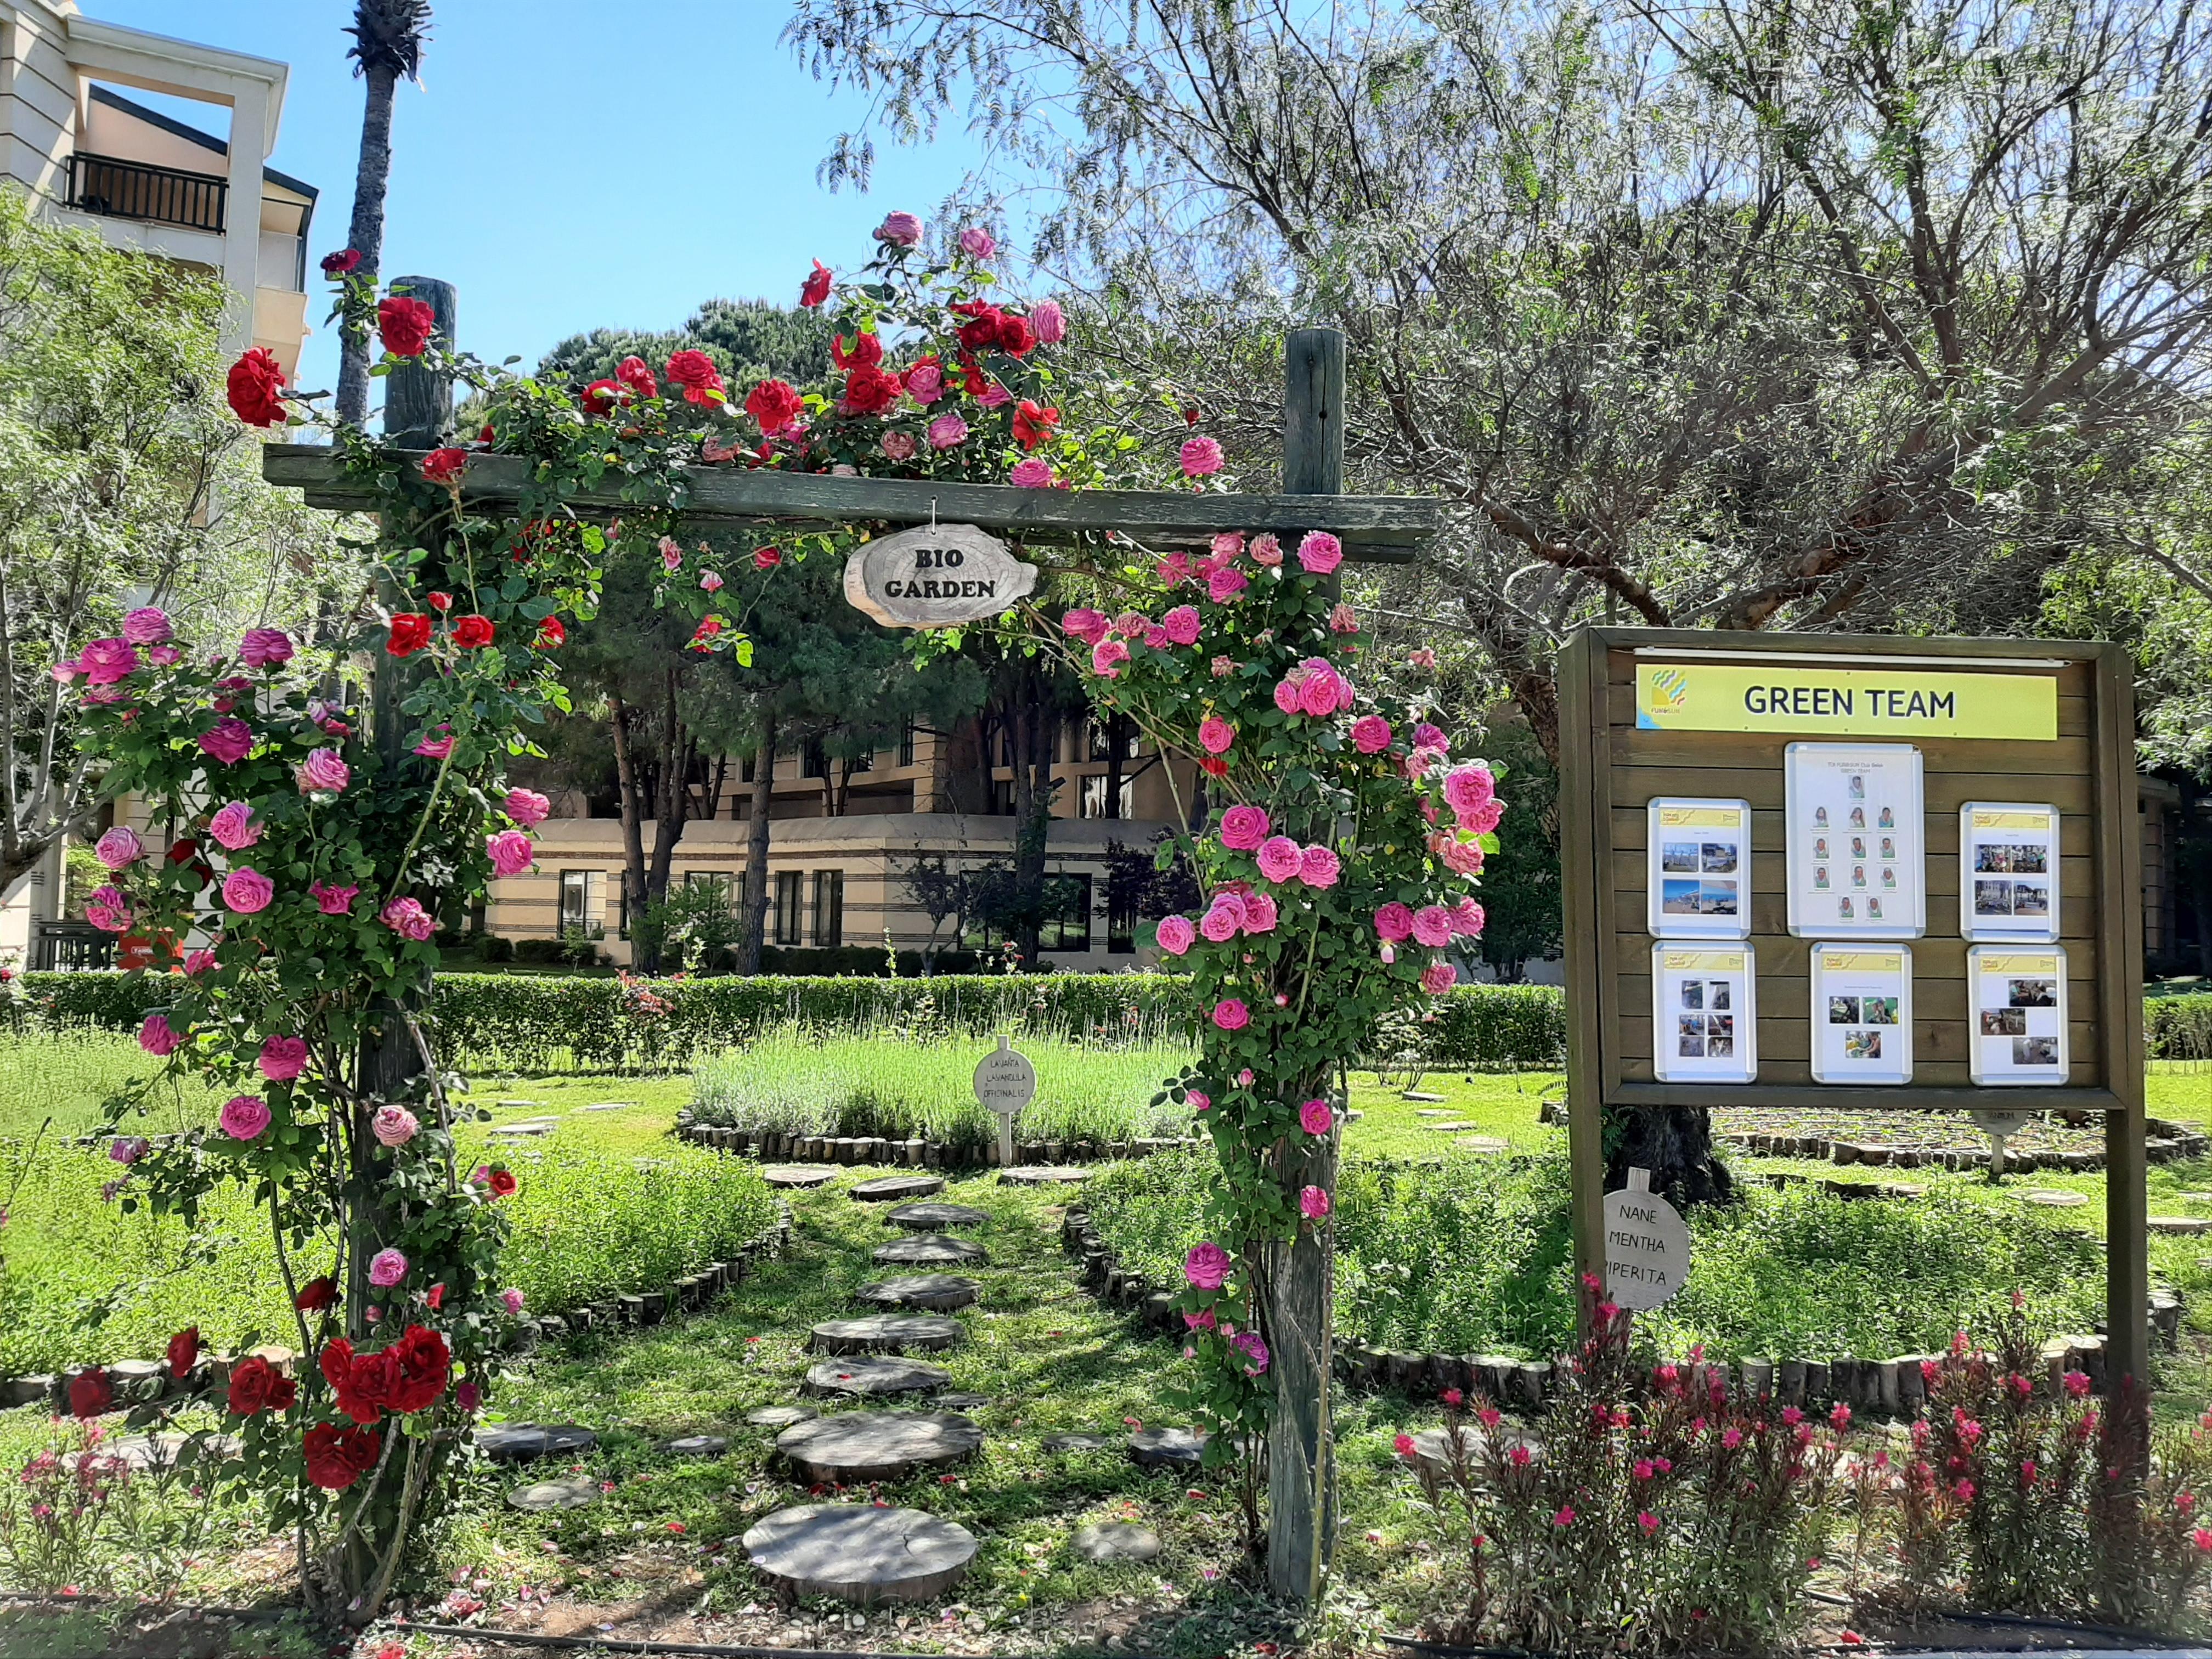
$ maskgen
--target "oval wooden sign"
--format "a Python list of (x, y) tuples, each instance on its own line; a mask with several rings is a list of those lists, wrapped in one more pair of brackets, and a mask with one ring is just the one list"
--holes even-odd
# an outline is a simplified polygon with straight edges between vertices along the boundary
[(1018, 560), (1003, 542), (972, 525), (944, 525), (911, 529), (869, 542), (850, 554), (843, 573), (848, 602), (886, 626), (922, 629), (957, 626), (998, 616), (1036, 588), (1038, 568)]
[(1648, 1189), (1649, 1171), (1636, 1170), (1630, 1172), (1631, 1188), (1604, 1195), (1603, 1218), (1607, 1294), (1620, 1307), (1641, 1312), (1661, 1305), (1682, 1289), (1692, 1262), (1689, 1230), (1679, 1212), (1668, 1201)]

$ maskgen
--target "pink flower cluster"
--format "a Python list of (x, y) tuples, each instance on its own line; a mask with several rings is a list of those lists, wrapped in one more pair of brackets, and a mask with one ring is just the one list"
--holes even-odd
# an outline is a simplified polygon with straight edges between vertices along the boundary
[(1332, 848), (1318, 844), (1301, 848), (1290, 836), (1278, 835), (1267, 837), (1256, 849), (1256, 860), (1262, 877), (1279, 884), (1296, 880), (1317, 889), (1333, 888), (1340, 879), (1341, 866), (1340, 857)]
[(1350, 683), (1324, 658), (1309, 658), (1294, 667), (1274, 688), (1273, 701), (1285, 714), (1328, 717), (1351, 708), (1355, 696)]

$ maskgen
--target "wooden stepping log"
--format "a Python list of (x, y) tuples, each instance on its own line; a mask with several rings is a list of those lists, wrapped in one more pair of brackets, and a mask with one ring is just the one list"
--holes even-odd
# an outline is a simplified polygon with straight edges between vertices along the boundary
[(1080, 1166), (1012, 1166), (1000, 1171), (1000, 1180), (1004, 1185), (1046, 1186), (1058, 1184), (1078, 1184), (1087, 1180), (1091, 1171)]
[(2151, 1233), (2176, 1236), (2198, 1236), (2212, 1231), (2212, 1219), (2152, 1216), (2147, 1218), (2147, 1227)]
[(919, 1308), (943, 1314), (975, 1304), (980, 1294), (980, 1285), (971, 1278), (935, 1273), (896, 1277), (863, 1286), (855, 1292), (858, 1300), (884, 1306)]
[(885, 1397), (901, 1395), (933, 1393), (949, 1385), (951, 1373), (939, 1366), (897, 1358), (866, 1356), (821, 1360), (807, 1370), (803, 1386), (805, 1392), (817, 1395), (839, 1394), (866, 1397)]
[(495, 1107), (501, 1109), (527, 1109), (542, 1108), (544, 1103), (541, 1101), (527, 1099), (500, 1099), (494, 1102)]
[(1477, 1131), (1482, 1127), (1479, 1123), (1469, 1121), (1454, 1120), (1443, 1121), (1426, 1123), (1424, 1127), (1434, 1132), (1442, 1133), (1458, 1133)]
[(983, 1431), (970, 1419), (949, 1412), (846, 1412), (819, 1417), (787, 1430), (776, 1440), (775, 1448), (805, 1481), (850, 1485), (898, 1479), (916, 1469), (946, 1466), (974, 1455), (983, 1447)]
[(975, 1243), (944, 1235), (927, 1235), (898, 1239), (874, 1249), (872, 1258), (878, 1263), (908, 1266), (934, 1266), (986, 1261), (988, 1253), (984, 1247)]
[(1090, 1523), (1076, 1530), (1070, 1542), (1070, 1550), (1080, 1559), (1095, 1563), (1139, 1562), (1152, 1560), (1159, 1555), (1163, 1546), (1158, 1534), (1150, 1528), (1133, 1522)]
[(826, 1185), (837, 1173), (833, 1167), (815, 1165), (767, 1165), (761, 1170), (762, 1179), (769, 1188), (792, 1189), (811, 1189)]
[(555, 1455), (590, 1449), (598, 1444), (595, 1432), (574, 1425), (501, 1424), (483, 1425), (473, 1431), (476, 1446), (495, 1462), (520, 1462)]
[(747, 1531), (740, 1540), (752, 1566), (790, 1596), (826, 1595), (866, 1607), (885, 1601), (919, 1601), (934, 1599), (957, 1583), (977, 1552), (976, 1540), (966, 1528), (917, 1510), (854, 1504), (803, 1505), (773, 1514)]
[(512, 1506), (529, 1512), (579, 1509), (597, 1501), (601, 1495), (596, 1481), (582, 1476), (572, 1475), (530, 1484), (514, 1489), (507, 1494), (507, 1502)]
[(1204, 1441), (1200, 1436), (1183, 1428), (1152, 1428), (1138, 1430), (1127, 1436), (1127, 1447), (1132, 1460), (1142, 1467), (1196, 1467), (1200, 1462)]
[(1432, 1103), (1441, 1103), (1448, 1097), (1433, 1092), (1408, 1090), (1401, 1092), (1401, 1097), (1406, 1101)]
[(810, 1330), (810, 1346), (815, 1352), (833, 1354), (909, 1351), (942, 1351), (959, 1345), (965, 1339), (965, 1329), (957, 1320), (936, 1315), (875, 1314), (853, 1318), (825, 1321), (816, 1324)]
[(661, 1450), (674, 1455), (706, 1457), (720, 1455), (726, 1450), (727, 1443), (724, 1437), (708, 1435), (696, 1435), (676, 1438), (663, 1443)]
[(556, 1126), (551, 1122), (532, 1121), (515, 1123), (495, 1127), (487, 1131), (487, 1138), (532, 1138), (544, 1136), (552, 1133)]
[(746, 1413), (745, 1421), (751, 1425), (781, 1430), (815, 1418), (818, 1414), (810, 1407), (791, 1405), (783, 1405), (757, 1408)]
[(869, 1203), (922, 1198), (943, 1191), (945, 1183), (943, 1177), (932, 1176), (895, 1176), (873, 1179), (858, 1183), (850, 1190), (850, 1197), (855, 1201)]
[(1121, 1450), (1125, 1443), (1121, 1433), (1098, 1433), (1075, 1431), (1060, 1433), (1047, 1437), (1042, 1443), (1042, 1449), (1048, 1453), (1066, 1454)]
[(134, 1469), (174, 1468), (188, 1447), (193, 1449), (195, 1462), (204, 1463), (230, 1462), (242, 1455), (243, 1442), (236, 1436), (220, 1434), (192, 1436), (173, 1431), (128, 1437), (106, 1443), (100, 1449), (100, 1456), (118, 1458)]
[(1487, 1156), (1503, 1154), (1510, 1150), (1510, 1142), (1501, 1138), (1485, 1135), (1467, 1135), (1458, 1141), (1458, 1145), (1478, 1155)]
[(978, 1393), (964, 1392), (948, 1392), (933, 1396), (933, 1403), (945, 1410), (964, 1412), (980, 1409), (991, 1405), (991, 1396)]
[(633, 1109), (637, 1105), (637, 1102), (604, 1102), (587, 1104), (573, 1109), (573, 1114), (592, 1114), (613, 1112)]
[(1431, 1119), (1449, 1117), (1455, 1115), (1448, 1109), (1425, 1109), (1417, 1111), (1415, 1115), (1422, 1119)]
[(2021, 1197), (2027, 1203), (2040, 1206), (2058, 1208), (2075, 1207), (2087, 1205), (2090, 1201), (2088, 1195), (2076, 1191), (2060, 1189), (2037, 1189), (2021, 1193)]
[(887, 1212), (884, 1218), (888, 1224), (916, 1232), (939, 1232), (957, 1228), (988, 1224), (990, 1218), (987, 1212), (969, 1206), (944, 1202), (922, 1202), (904, 1204)]

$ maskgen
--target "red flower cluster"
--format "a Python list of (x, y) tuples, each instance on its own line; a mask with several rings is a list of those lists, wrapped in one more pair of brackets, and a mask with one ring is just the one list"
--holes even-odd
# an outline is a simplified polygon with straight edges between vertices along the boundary
[(401, 357), (420, 356), (428, 346), (436, 322), (434, 308), (427, 302), (404, 295), (393, 295), (380, 301), (377, 311), (380, 338), (388, 354)]
[(295, 1298), (295, 1308), (302, 1312), (320, 1311), (333, 1305), (337, 1297), (334, 1280), (327, 1275), (310, 1281), (300, 1289)]
[(820, 306), (827, 298), (831, 286), (833, 272), (817, 259), (813, 261), (813, 270), (804, 279), (799, 301), (801, 307), (811, 308)]
[(894, 407), (904, 394), (904, 386), (900, 377), (870, 363), (863, 363), (849, 370), (841, 405), (842, 412), (862, 415), (883, 414)]
[(475, 649), (488, 647), (493, 643), (495, 631), (495, 624), (488, 618), (479, 614), (470, 614), (456, 618), (453, 631), (455, 643), (464, 649)]
[(656, 377), (641, 358), (631, 355), (623, 359), (617, 367), (616, 379), (641, 399), (653, 399), (659, 397)]
[(401, 614), (392, 617), (386, 647), (387, 653), (398, 658), (404, 658), (428, 647), (432, 638), (432, 623), (429, 616), (422, 614)]
[(804, 411), (804, 401), (795, 387), (778, 378), (761, 381), (748, 396), (744, 407), (759, 423), (763, 435), (775, 436), (796, 425)]
[(996, 349), (1015, 357), (1024, 356), (1038, 343), (1034, 329), (1027, 317), (978, 301), (957, 303), (950, 307), (954, 314), (969, 319), (955, 331), (962, 346), (970, 352)]
[(343, 1492), (375, 1468), (381, 1445), (380, 1436), (373, 1430), (325, 1423), (308, 1429), (303, 1442), (308, 1477), (316, 1486), (332, 1492)]
[(1029, 399), (1023, 399), (1017, 407), (1012, 423), (1013, 436), (1024, 450), (1033, 450), (1054, 436), (1060, 414), (1056, 407), (1043, 407)]
[(227, 398), (235, 415), (246, 424), (265, 428), (283, 424), (288, 414), (281, 394), (285, 377), (281, 366), (271, 351), (258, 347), (250, 349), (229, 368), (227, 379)]
[(872, 331), (856, 333), (849, 350), (842, 334), (834, 336), (831, 352), (833, 362), (837, 368), (848, 370), (859, 367), (873, 367), (880, 365), (884, 354), (880, 336)]
[(170, 1340), (167, 1350), (167, 1358), (171, 1376), (181, 1381), (191, 1371), (197, 1363), (201, 1347), (200, 1332), (196, 1325), (176, 1333)]
[(549, 616), (541, 622), (534, 643), (538, 649), (556, 648), (566, 641), (566, 629), (557, 617)]
[(685, 400), (696, 404), (726, 402), (724, 383), (709, 356), (701, 350), (687, 349), (671, 354), (665, 370), (672, 381), (683, 386)]
[(519, 1188), (517, 1178), (506, 1168), (493, 1168), (488, 1172), (487, 1183), (495, 1198), (503, 1198), (513, 1195)]
[(335, 277), (350, 274), (360, 266), (362, 256), (358, 250), (348, 248), (325, 256), (320, 262), (320, 268), (326, 276)]
[(588, 384), (580, 399), (586, 413), (594, 416), (605, 416), (612, 411), (621, 399), (623, 389), (617, 380), (601, 378)]
[(348, 1339), (336, 1339), (323, 1349), (319, 1362), (322, 1374), (335, 1393), (337, 1409), (360, 1425), (374, 1424), (386, 1410), (403, 1416), (427, 1408), (444, 1393), (450, 1377), (451, 1355), (443, 1336), (426, 1328), (411, 1324), (398, 1341), (373, 1354), (356, 1354)]
[(269, 1410), (282, 1411), (290, 1408), (296, 1397), (296, 1384), (259, 1355), (245, 1359), (234, 1371), (229, 1382), (226, 1401), (228, 1411), (237, 1416), (252, 1416)]
[(73, 1377), (69, 1386), (68, 1395), (71, 1414), (79, 1419), (96, 1417), (112, 1410), (114, 1402), (112, 1382), (104, 1367), (94, 1366)]
[(453, 485), (466, 469), (469, 459), (467, 453), (459, 447), (447, 447), (434, 450), (426, 454), (420, 464), (420, 471), (424, 479), (434, 484), (446, 486)]

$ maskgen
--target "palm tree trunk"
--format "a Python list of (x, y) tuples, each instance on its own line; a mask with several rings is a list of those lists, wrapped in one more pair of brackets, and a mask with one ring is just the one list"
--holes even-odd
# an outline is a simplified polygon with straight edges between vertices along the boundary
[[(362, 254), (358, 272), (373, 279), (380, 268), (386, 198), (391, 164), (391, 131), (397, 74), (388, 68), (371, 67), (365, 73), (367, 94), (348, 246)], [(341, 337), (341, 363), (336, 408), (340, 419), (359, 427), (366, 421), (368, 404), (370, 349), (368, 340), (348, 332)]]

